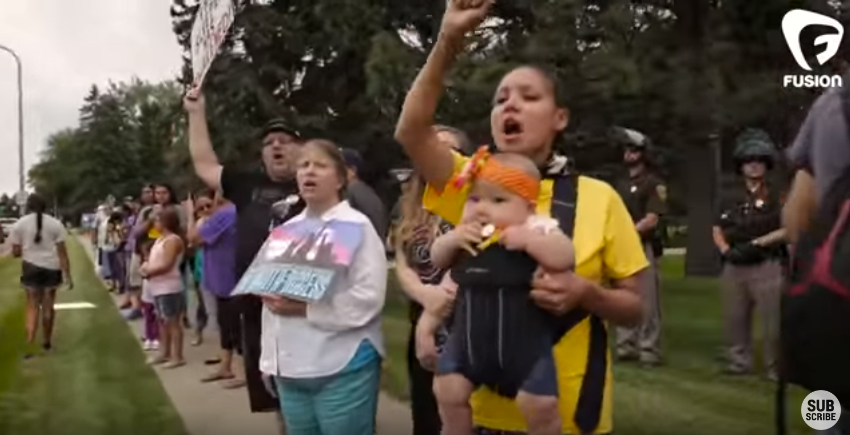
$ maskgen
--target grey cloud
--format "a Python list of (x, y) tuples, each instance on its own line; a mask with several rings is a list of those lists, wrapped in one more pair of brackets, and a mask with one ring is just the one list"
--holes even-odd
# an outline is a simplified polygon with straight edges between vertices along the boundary
[[(29, 0), (22, 2), (3, 0), (0, 16), (0, 43), (15, 49), (24, 61), (25, 160), (27, 168), (35, 163), (50, 134), (61, 129), (74, 126), (78, 118), (78, 109), (91, 84), (105, 85), (109, 80), (122, 81), (136, 76), (144, 80), (155, 81), (173, 78), (181, 67), (181, 51), (172, 32), (169, 12), (170, 0), (79, 0), (75, 1), (53, 0)], [(12, 193), (17, 190), (17, 102), (14, 64), (10, 56), (0, 52), (0, 192)]]

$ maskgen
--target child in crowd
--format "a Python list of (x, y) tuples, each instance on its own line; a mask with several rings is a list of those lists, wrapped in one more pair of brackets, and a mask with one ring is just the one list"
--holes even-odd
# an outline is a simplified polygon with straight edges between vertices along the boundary
[[(142, 293), (141, 298), (144, 323), (143, 346), (145, 351), (159, 351), (160, 341), (159, 323), (155, 313), (154, 300), (153, 295), (151, 294), (147, 278), (142, 278)], [(153, 244), (153, 240), (149, 239), (146, 232), (140, 236), (136, 246), (139, 256), (141, 265), (149, 261), (150, 253)], [(149, 362), (153, 362), (154, 357), (150, 357)]]
[(148, 260), (142, 264), (140, 271), (147, 282), (145, 286), (153, 299), (157, 317), (160, 321), (160, 330), (162, 337), (162, 343), (159, 355), (152, 360), (150, 364), (164, 364), (163, 368), (176, 368), (186, 365), (183, 352), (183, 327), (181, 322), (186, 312), (185, 285), (181, 269), (186, 250), (177, 209), (173, 208), (162, 208), (156, 215), (154, 222), (155, 228), (160, 235), (151, 247)]
[(514, 154), (489, 155), (483, 148), (473, 158), (455, 182), (472, 184), (461, 222), (457, 227), (436, 239), (432, 246), (432, 260), (437, 267), (451, 268), (451, 278), (459, 286), (448, 340), (438, 360), (435, 382), (435, 391), (445, 427), (444, 434), (465, 435), (472, 433), (472, 420), (469, 399), (476, 387), (484, 385), (507, 397), (515, 398), (526, 420), (530, 435), (559, 435), (561, 426), (557, 397), (558, 385), (552, 349), (565, 330), (559, 318), (538, 307), (530, 297), (531, 283), (535, 273), (557, 273), (570, 270), (574, 265), (574, 249), (571, 241), (559, 228), (556, 220), (534, 214), (542, 177), (533, 162), (525, 157)]
[(106, 243), (103, 248), (104, 253), (111, 273), (108, 280), (110, 293), (116, 291), (120, 294), (125, 291), (126, 271), (122, 259), (125, 235), (124, 216), (120, 209), (116, 209), (110, 216), (107, 224)]
[[(159, 320), (156, 315), (155, 303), (154, 298), (150, 290), (148, 279), (143, 276), (142, 295), (142, 306), (145, 325), (144, 349), (147, 351), (158, 351), (160, 347), (160, 333)], [(155, 215), (163, 208), (160, 204), (154, 204), (143, 225), (144, 230), (139, 234), (139, 238), (137, 242), (137, 248), (140, 260), (140, 265), (149, 262), (151, 249), (159, 234), (153, 223)], [(157, 358), (153, 356), (149, 358), (149, 363), (154, 361)]]

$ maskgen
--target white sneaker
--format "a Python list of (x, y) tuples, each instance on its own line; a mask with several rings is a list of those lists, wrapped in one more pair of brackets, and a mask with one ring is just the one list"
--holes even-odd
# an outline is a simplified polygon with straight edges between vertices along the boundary
[(160, 346), (160, 342), (157, 340), (153, 340), (151, 346), (153, 347), (150, 349), (154, 351), (159, 350)]
[(153, 346), (153, 342), (150, 340), (144, 340), (143, 345), (143, 350), (147, 351), (151, 351), (154, 350)]

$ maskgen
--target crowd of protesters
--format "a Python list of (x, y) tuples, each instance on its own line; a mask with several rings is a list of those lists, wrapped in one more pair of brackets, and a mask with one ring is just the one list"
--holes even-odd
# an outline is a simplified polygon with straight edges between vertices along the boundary
[[(647, 137), (625, 129), (624, 161), (629, 173), (617, 187), (573, 172), (570, 160), (555, 145), (570, 119), (554, 78), (539, 66), (520, 66), (505, 74), (497, 87), (490, 118), (492, 144), (476, 149), (462, 131), (433, 122), (448, 71), (465, 36), (487, 16), (489, 1), (450, 0), (439, 36), (405, 99), (394, 135), (413, 163), (392, 219), (377, 194), (358, 177), (364, 163), (358, 152), (320, 138), (305, 138), (288, 121), (271, 120), (260, 133), (262, 171), (241, 171), (219, 162), (208, 130), (203, 94), (193, 90), (183, 101), (188, 117), (190, 152), (196, 174), (208, 188), (181, 202), (169, 184), (144, 185), (138, 197), (98, 208), (93, 237), (99, 273), (119, 299), (126, 319), (144, 319), (143, 345), (151, 363), (170, 370), (184, 366), (184, 332), (192, 330), (191, 345), (201, 344), (209, 319), (216, 318), (221, 354), (207, 362), (218, 365), (202, 382), (222, 382), (226, 388), (247, 388), (251, 412), (273, 412), (280, 417), (281, 431), (294, 435), (374, 435), (382, 358), (385, 354), (380, 317), (387, 293), (388, 251), (394, 252), (394, 272), (410, 303), (410, 332), (407, 357), (414, 435), (613, 434), (613, 385), (607, 327), (618, 327), (616, 354), (620, 362), (638, 361), (648, 368), (661, 363), (657, 227), (666, 210), (666, 188), (649, 170)], [(713, 239), (724, 259), (724, 316), (728, 344), (726, 373), (737, 375), (753, 372), (749, 319), (756, 308), (765, 323), (765, 376), (775, 379), (778, 304), (787, 239), (780, 221), (779, 191), (763, 181), (774, 160), (772, 142), (760, 131), (747, 131), (740, 139), (734, 156), (742, 178), (740, 195), (721, 200)], [(348, 224), (361, 242), (323, 299), (309, 302), (271, 294), (232, 294), (274, 228), (324, 227), (331, 222)], [(24, 274), (35, 288), (56, 287), (68, 270), (62, 231), (43, 216), (44, 206), (36, 197), (28, 207), (36, 214), (11, 234), (25, 260), (51, 268)], [(56, 258), (45, 259), (26, 251), (32, 231), (57, 245)], [(53, 293), (28, 292), (28, 335), (36, 324), (30, 317)], [(44, 319), (48, 350), (52, 313)]]
[[(509, 434), (611, 433), (612, 429), (612, 378), (608, 359), (606, 323), (630, 326), (639, 324), (643, 312), (637, 277), (648, 265), (645, 249), (620, 195), (606, 183), (571, 173), (569, 159), (555, 150), (555, 140), (568, 123), (567, 111), (556, 97), (557, 83), (541, 69), (521, 66), (505, 76), (497, 90), (491, 121), (494, 143), (489, 150), (472, 151), (463, 133), (432, 123), (447, 66), (471, 22), (462, 25), (452, 19), (470, 13), (451, 1), (440, 40), (407, 96), (395, 135), (413, 162), (414, 173), (407, 184), (393, 240), (399, 281), (411, 300), (410, 367), (414, 433)], [(251, 409), (256, 412), (276, 411), (290, 434), (370, 434), (374, 432), (380, 361), (385, 353), (380, 330), (380, 311), (386, 296), (387, 261), (380, 241), (381, 223), (370, 225), (365, 202), (352, 197), (354, 183), (346, 167), (346, 153), (327, 140), (304, 138), (288, 122), (271, 121), (261, 133), (263, 172), (241, 172), (218, 161), (207, 126), (203, 95), (192, 93), (184, 100), (188, 115), (190, 151), (198, 177), (234, 203), (236, 215), (235, 277), (244, 275), (272, 228), (312, 221), (348, 221), (361, 226), (364, 240), (344, 276), (325, 300), (309, 303), (281, 297), (239, 296), (243, 358)], [(498, 337), (482, 330), (497, 315), (473, 318), (463, 307), (471, 304), (470, 300), (455, 301), (456, 295), (476, 293), (465, 287), (479, 275), (483, 286), (499, 286), (500, 272), (512, 271), (511, 254), (498, 247), (485, 250), (481, 261), (468, 263), (460, 253), (449, 275), (446, 261), (438, 265), (430, 257), (431, 243), (444, 236), (453, 250), (473, 246), (487, 238), (477, 232), (479, 218), (515, 220), (536, 209), (537, 213), (550, 215), (575, 244), (576, 258), (568, 271), (534, 275), (536, 261), (520, 253), (519, 262), (532, 265), (510, 278), (532, 296), (521, 313), (506, 305), (499, 308)], [(522, 343), (521, 322), (563, 317), (555, 329), (534, 338), (529, 359), (502, 353), (503, 343)], [(512, 233), (511, 249), (531, 252), (535, 231), (521, 225), (505, 229), (505, 240)], [(485, 156), (497, 151), (512, 154), (516, 162), (508, 164)], [(521, 192), (515, 215), (501, 204)], [(507, 360), (524, 360), (505, 373), (499, 365)], [(467, 170), (481, 163), (479, 175)], [(467, 199), (477, 204), (466, 208)]]

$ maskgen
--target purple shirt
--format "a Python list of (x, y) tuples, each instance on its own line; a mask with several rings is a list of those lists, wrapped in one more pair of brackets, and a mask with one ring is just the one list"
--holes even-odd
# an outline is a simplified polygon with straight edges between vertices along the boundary
[(136, 216), (128, 216), (124, 223), (126, 231), (125, 242), (125, 252), (132, 254), (135, 250), (135, 238), (133, 232)]
[(202, 285), (205, 290), (219, 297), (225, 297), (229, 296), (236, 284), (236, 277), (234, 268), (236, 249), (236, 208), (232, 205), (226, 205), (216, 211), (204, 221), (198, 230), (199, 235), (203, 242), (203, 266)]

